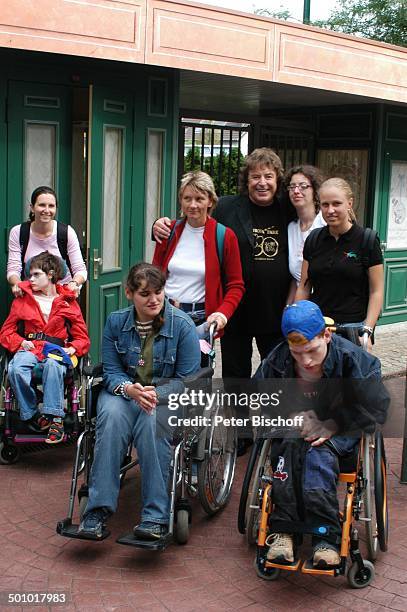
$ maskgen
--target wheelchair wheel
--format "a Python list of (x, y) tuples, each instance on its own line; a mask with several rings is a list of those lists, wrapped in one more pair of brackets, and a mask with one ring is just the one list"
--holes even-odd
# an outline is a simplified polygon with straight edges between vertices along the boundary
[(246, 529), (248, 544), (256, 544), (259, 527), (260, 505), (260, 492), (263, 475), (269, 475), (271, 472), (270, 453), (271, 447), (271, 439), (265, 439), (262, 444), (258, 462), (256, 466), (255, 474), (251, 484), (251, 489), (249, 490), (247, 512), (247, 520)]
[(185, 509), (181, 509), (177, 511), (176, 528), (176, 539), (179, 544), (186, 544), (189, 538), (189, 512)]
[(211, 516), (226, 505), (229, 499), (234, 476), (237, 448), (237, 438), (235, 428), (230, 426), (226, 426), (223, 421), (215, 426), (215, 418), (222, 410), (224, 418), (231, 418), (232, 412), (231, 407), (223, 408), (217, 405), (211, 414), (211, 425), (206, 428), (205, 457), (198, 465), (198, 495), (203, 508)]
[(259, 454), (262, 444), (262, 440), (259, 438), (255, 439), (251, 449), (242, 487), (239, 504), (238, 517), (238, 530), (242, 535), (246, 535), (247, 517), (247, 508), (249, 496), (249, 493), (252, 489), (252, 483), (253, 475), (256, 473), (257, 469)]
[(281, 571), (279, 568), (266, 568), (264, 565), (264, 557), (262, 553), (261, 554), (258, 549), (256, 556), (254, 560), (254, 566), (257, 576), (264, 580), (271, 581), (277, 580), (279, 578)]
[(375, 575), (375, 571), (373, 563), (365, 559), (364, 564), (364, 571), (359, 570), (359, 565), (355, 562), (351, 565), (347, 574), (347, 579), (350, 586), (357, 589), (364, 588), (370, 584), (373, 580)]
[(382, 434), (378, 431), (373, 435), (369, 435), (365, 436), (365, 440), (363, 458), (363, 477), (366, 483), (363, 496), (364, 506), (363, 517), (365, 520), (365, 527), (367, 551), (369, 560), (374, 562), (376, 560), (379, 547), (383, 551), (387, 551), (388, 531), (388, 515), (387, 500), (386, 477), (386, 464)]
[(375, 485), (375, 501), (378, 541), (381, 552), (387, 551), (388, 547), (388, 533), (389, 529), (388, 520), (387, 489), (387, 478), (386, 461), (383, 437), (380, 432), (376, 432), (375, 437), (374, 471)]
[(21, 453), (20, 448), (16, 445), (10, 442), (0, 442), (0, 464), (6, 465), (10, 465), (15, 463), (19, 460)]

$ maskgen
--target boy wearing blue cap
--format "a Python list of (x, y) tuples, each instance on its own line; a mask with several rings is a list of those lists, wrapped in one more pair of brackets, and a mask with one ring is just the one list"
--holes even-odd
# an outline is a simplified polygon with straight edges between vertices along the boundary
[[(269, 547), (267, 557), (269, 561), (289, 564), (294, 562), (294, 546), (299, 538), (292, 533), (312, 532), (313, 566), (324, 570), (340, 563), (339, 549), (341, 530), (336, 489), (339, 472), (339, 457), (351, 454), (358, 442), (358, 437), (338, 434), (345, 432), (363, 429), (372, 430), (377, 422), (384, 423), (389, 403), (389, 396), (381, 380), (381, 366), (378, 359), (344, 338), (332, 334), (326, 327), (324, 318), (318, 306), (313, 302), (302, 300), (286, 307), (282, 319), (282, 331), (286, 341), (278, 345), (262, 363), (256, 374), (256, 378), (298, 378), (296, 387), (304, 397), (298, 399), (303, 403), (312, 397), (312, 407), (318, 405), (318, 395), (325, 408), (323, 417), (312, 409), (302, 414), (304, 420), (299, 440), (291, 438), (274, 440), (272, 447), (273, 479), (273, 511), (271, 515), (272, 532), (265, 541)], [(345, 382), (328, 391), (328, 395), (324, 395), (321, 379), (354, 379), (348, 387), (353, 393), (347, 394)], [(344, 401), (338, 399), (345, 387)], [(370, 379), (369, 386), (358, 381)]]

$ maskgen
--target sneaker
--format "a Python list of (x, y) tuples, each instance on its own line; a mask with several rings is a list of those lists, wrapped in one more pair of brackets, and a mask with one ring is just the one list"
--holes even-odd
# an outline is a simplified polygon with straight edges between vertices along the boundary
[(133, 532), (136, 537), (140, 539), (147, 540), (155, 540), (159, 539), (167, 534), (168, 530), (168, 525), (161, 524), (145, 521), (134, 527)]
[(78, 528), (78, 533), (85, 533), (98, 538), (102, 537), (104, 529), (106, 525), (107, 520), (111, 514), (106, 508), (102, 507), (101, 508), (97, 508), (86, 513)]
[(291, 534), (279, 533), (269, 534), (266, 540), (266, 543), (269, 547), (267, 554), (267, 560), (275, 562), (288, 563), (294, 562), (293, 537)]
[(320, 542), (314, 546), (313, 563), (313, 567), (318, 567), (322, 569), (328, 566), (335, 566), (339, 565), (340, 561), (340, 556), (338, 550), (333, 546), (325, 542)]
[(50, 425), (47, 437), (45, 440), (46, 443), (51, 444), (56, 444), (62, 442), (64, 439), (64, 430), (63, 419), (60, 417), (54, 417)]
[(45, 431), (49, 429), (51, 424), (53, 420), (53, 416), (47, 416), (43, 414), (39, 414), (38, 419), (37, 417), (36, 423), (41, 431)]

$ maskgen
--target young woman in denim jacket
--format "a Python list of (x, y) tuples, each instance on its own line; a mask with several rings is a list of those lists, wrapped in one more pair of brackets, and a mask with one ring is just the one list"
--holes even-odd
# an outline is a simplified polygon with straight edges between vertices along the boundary
[(196, 372), (200, 366), (200, 350), (195, 325), (188, 316), (164, 299), (165, 276), (158, 268), (150, 264), (140, 263), (131, 268), (126, 282), (126, 297), (133, 303), (130, 307), (110, 314), (105, 325), (102, 348), (104, 389), (99, 395), (97, 407), (96, 442), (89, 489), (89, 501), (78, 531), (101, 538), (105, 521), (116, 509), (120, 484), (119, 474), (122, 461), (131, 440), (137, 449), (142, 478), (142, 503), (141, 523), (134, 528), (135, 535), (143, 539), (157, 539), (166, 534), (169, 520), (169, 497), (167, 486), (171, 456), (171, 432), (165, 423), (168, 395), (183, 391), (182, 378)]

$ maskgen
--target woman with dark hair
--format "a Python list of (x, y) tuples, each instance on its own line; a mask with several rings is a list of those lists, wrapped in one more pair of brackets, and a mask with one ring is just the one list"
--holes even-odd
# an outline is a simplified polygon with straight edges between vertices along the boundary
[(11, 287), (14, 297), (22, 295), (18, 284), (25, 276), (24, 266), (36, 254), (47, 251), (62, 259), (66, 265), (61, 284), (68, 284), (69, 288), (78, 295), (81, 287), (87, 278), (86, 266), (83, 260), (77, 235), (72, 227), (59, 222), (55, 220), (58, 205), (56, 193), (52, 188), (45, 186), (40, 186), (33, 191), (31, 198), (29, 220), (12, 228), (9, 236), (7, 274), (7, 279)]
[(318, 191), (323, 180), (322, 174), (318, 168), (308, 165), (301, 165), (292, 168), (286, 173), (284, 182), (291, 202), (297, 212), (298, 218), (292, 221), (288, 226), (288, 234), (289, 268), (293, 281), (291, 285), (288, 299), (288, 303), (292, 302), (301, 277), (301, 272), (303, 257), (303, 251), (305, 240), (313, 229), (326, 225), (319, 210), (319, 198)]
[(79, 534), (92, 539), (102, 537), (105, 521), (116, 509), (120, 483), (120, 467), (130, 442), (137, 448), (142, 478), (142, 504), (141, 523), (134, 528), (134, 536), (144, 539), (158, 539), (167, 533), (169, 514), (168, 480), (171, 456), (171, 432), (168, 426), (168, 394), (182, 392), (184, 387), (181, 379), (197, 371), (200, 366), (200, 349), (195, 325), (187, 315), (164, 299), (165, 275), (158, 267), (145, 263), (139, 263), (131, 268), (126, 283), (125, 294), (132, 303), (130, 307), (109, 314), (103, 335), (102, 352), (104, 390), (100, 393), (97, 405), (96, 442), (90, 480), (89, 499), (84, 517), (79, 527)]
[[(20, 419), (34, 430), (49, 430), (46, 443), (55, 444), (63, 441), (64, 435), (63, 419), (64, 415), (64, 376), (71, 359), (66, 359), (65, 364), (47, 356), (47, 343), (58, 344), (67, 356), (81, 356), (89, 350), (90, 342), (85, 323), (74, 292), (59, 283), (63, 273), (61, 259), (47, 252), (43, 252), (33, 257), (30, 262), (29, 280), (18, 283), (22, 296), (13, 300), (10, 313), (0, 331), (0, 344), (10, 352), (15, 354), (9, 365), (8, 373), (11, 385), (16, 395), (20, 411)], [(32, 371), (38, 363), (42, 369), (43, 400), (42, 414), (38, 413), (36, 391), (31, 385)]]
[(350, 185), (342, 178), (334, 177), (323, 182), (319, 191), (320, 204), (322, 215), (327, 224), (324, 228), (311, 233), (304, 245), (304, 258), (299, 286), (296, 295), (296, 300), (309, 299), (317, 303), (326, 316), (331, 317), (336, 323), (357, 329), (362, 333), (367, 332), (368, 336), (372, 336), (383, 302), (384, 280), (383, 259), (377, 234), (371, 230), (363, 228), (356, 223), (353, 208), (353, 195)]

